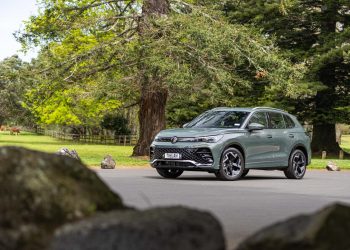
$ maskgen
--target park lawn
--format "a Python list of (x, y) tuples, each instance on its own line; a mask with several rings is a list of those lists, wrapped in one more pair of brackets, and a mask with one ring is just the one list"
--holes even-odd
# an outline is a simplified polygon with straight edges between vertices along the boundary
[(89, 166), (99, 166), (101, 162), (105, 155), (110, 154), (117, 161), (117, 166), (148, 166), (148, 162), (146, 159), (142, 159), (130, 157), (133, 147), (131, 146), (119, 146), (109, 145), (89, 144), (85, 144), (77, 143), (69, 141), (61, 141), (48, 136), (38, 135), (26, 132), (21, 132), (21, 134), (17, 136), (15, 135), (9, 135), (9, 132), (0, 132), (0, 146), (17, 146), (24, 147), (30, 149), (54, 153), (62, 148), (75, 149), (78, 153), (84, 163)]
[[(61, 141), (47, 136), (43, 136), (25, 132), (22, 132), (19, 136), (11, 135), (7, 132), (0, 132), (0, 146), (19, 146), (31, 149), (54, 153), (55, 152), (64, 147), (76, 150), (85, 164), (89, 166), (99, 166), (101, 161), (106, 154), (112, 155), (117, 161), (117, 166), (129, 166), (133, 167), (140, 166), (148, 166), (148, 162), (147, 159), (143, 159), (131, 157), (133, 146), (116, 146), (110, 145), (88, 144), (84, 144), (67, 141)], [(334, 162), (343, 169), (350, 169), (350, 160), (327, 159), (323, 160), (318, 156), (314, 156), (311, 165), (307, 168), (312, 169), (324, 169), (328, 162), (329, 161)], [(350, 135), (342, 136), (342, 143), (341, 145), (344, 150), (350, 153)]]
[[(324, 169), (328, 162), (331, 161), (335, 163), (342, 169), (350, 169), (350, 160), (348, 159), (344, 160), (334, 159), (328, 159), (322, 160), (320, 156), (313, 155), (312, 162), (309, 168), (318, 169)], [(348, 153), (350, 153), (350, 135), (343, 135), (341, 139), (341, 146), (344, 151)]]

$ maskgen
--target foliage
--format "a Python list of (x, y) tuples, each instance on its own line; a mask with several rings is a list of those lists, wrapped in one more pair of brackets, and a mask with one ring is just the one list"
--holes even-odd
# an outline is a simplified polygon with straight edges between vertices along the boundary
[[(303, 63), (293, 65), (288, 59), (281, 56), (281, 52), (274, 44), (274, 40), (263, 35), (256, 29), (226, 22), (221, 13), (212, 10), (216, 5), (216, 1), (172, 1), (172, 13), (166, 17), (157, 17), (149, 19), (141, 39), (138, 32), (138, 22), (142, 1), (114, 1), (110, 2), (86, 0), (54, 1), (39, 1), (42, 12), (37, 16), (31, 17), (23, 31), (16, 35), (24, 46), (40, 45), (42, 50), (34, 66), (39, 77), (33, 90), (28, 93), (28, 106), (36, 115), (41, 123), (76, 124), (93, 124), (105, 113), (119, 107), (121, 103), (131, 103), (138, 102), (144, 87), (144, 79), (151, 78), (155, 74), (160, 81), (158, 88), (165, 88), (169, 93), (171, 103), (178, 96), (182, 96), (195, 102), (209, 100), (203, 107), (219, 105), (253, 105), (266, 102), (266, 94), (279, 99), (286, 96), (293, 98), (312, 93), (301, 80), (304, 69)], [(80, 103), (81, 99), (88, 99), (90, 104), (96, 100), (103, 106)], [(118, 99), (119, 103), (109, 102)], [(202, 94), (208, 98), (204, 100)], [(187, 119), (195, 113), (188, 115)]]
[(299, 0), (279, 1), (248, 1), (228, 0), (222, 9), (233, 23), (239, 23), (252, 25), (260, 27), (264, 33), (275, 37), (278, 46), (282, 48), (282, 53), (291, 58), (293, 62), (306, 62), (308, 86), (314, 89), (318, 94), (314, 96), (307, 96), (297, 102), (287, 100), (288, 104), (296, 109), (304, 119), (316, 123), (323, 123), (348, 122), (350, 113), (344, 106), (349, 106), (350, 80), (349, 76), (350, 66), (349, 61), (350, 43), (350, 2), (345, 0), (303, 1)]
[(30, 80), (28, 80), (27, 67), (28, 65), (22, 61), (17, 55), (7, 58), (0, 62), (0, 124), (6, 122), (11, 124), (14, 123), (20, 123), (24, 125), (32, 124), (33, 118), (31, 114), (23, 106), (24, 97), (23, 96), (25, 92), (30, 86)]
[(111, 113), (104, 115), (104, 116), (100, 124), (102, 128), (103, 128), (114, 131), (115, 135), (129, 135), (131, 132), (128, 127), (128, 121), (122, 116), (118, 114), (112, 114)]

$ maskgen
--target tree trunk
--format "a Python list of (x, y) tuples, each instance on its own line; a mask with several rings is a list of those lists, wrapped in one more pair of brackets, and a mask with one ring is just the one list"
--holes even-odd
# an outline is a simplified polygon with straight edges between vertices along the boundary
[[(336, 90), (337, 85), (336, 74), (336, 66), (331, 62), (330, 62), (322, 68), (320, 68), (319, 75), (319, 80), (328, 88), (323, 90), (318, 91), (315, 97), (315, 106), (316, 118), (313, 122), (313, 130), (312, 143), (311, 145), (313, 153), (319, 154), (322, 151), (327, 151), (327, 155), (338, 155), (341, 148), (339, 146), (336, 139), (336, 118), (334, 110), (336, 99), (337, 101)], [(339, 7), (336, 1), (328, 1), (322, 6), (321, 33), (321, 42), (324, 43), (327, 37), (336, 31), (337, 13)]]
[(138, 142), (134, 149), (133, 154), (135, 156), (144, 156), (149, 154), (149, 147), (152, 141), (156, 135), (159, 131), (165, 128), (166, 121), (165, 114), (165, 108), (167, 100), (168, 94), (166, 90), (161, 91), (144, 91), (142, 94), (140, 108), (139, 116), (140, 126), (140, 133)]
[(336, 125), (334, 124), (317, 124), (313, 125), (312, 143), (311, 145), (313, 153), (319, 154), (323, 151), (327, 151), (327, 155), (338, 155), (341, 148), (340, 148), (338, 143), (336, 140)]
[[(168, 94), (168, 92), (162, 80), (161, 76), (158, 76), (156, 70), (150, 74), (145, 66), (141, 62), (139, 66), (139, 71), (141, 75), (141, 97), (139, 113), (140, 134), (139, 137), (138, 142), (134, 148), (133, 152), (133, 156), (145, 156), (149, 154), (149, 147), (156, 134), (161, 130), (165, 128), (166, 123), (165, 112)], [(143, 13), (143, 17), (139, 25), (140, 42), (142, 43), (142, 38), (145, 31), (144, 27), (147, 27), (147, 19), (156, 16), (169, 14), (170, 6), (168, 0), (145, 0), (142, 9)], [(141, 59), (148, 51), (142, 51), (140, 57)], [(146, 75), (152, 75), (147, 78)]]

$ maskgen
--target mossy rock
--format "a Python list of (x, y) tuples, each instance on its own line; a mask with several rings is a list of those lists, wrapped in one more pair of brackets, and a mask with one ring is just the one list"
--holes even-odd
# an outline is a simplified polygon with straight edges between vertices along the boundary
[(0, 249), (12, 250), (17, 249), (33, 250), (38, 249), (46, 249), (55, 229), (64, 224), (86, 218), (99, 212), (121, 209), (125, 209), (119, 196), (113, 192), (109, 188), (95, 173), (80, 162), (71, 158), (14, 147), (0, 147)]
[(350, 207), (343, 204), (333, 204), (321, 210), (309, 215), (302, 215), (290, 218), (285, 221), (274, 224), (261, 230), (249, 237), (238, 246), (237, 250), (297, 250), (350, 250), (350, 240), (349, 236), (350, 228)]

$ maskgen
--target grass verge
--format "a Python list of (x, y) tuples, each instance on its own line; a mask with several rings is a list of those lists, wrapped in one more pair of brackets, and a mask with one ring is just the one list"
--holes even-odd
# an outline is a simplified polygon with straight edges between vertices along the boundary
[(9, 135), (9, 132), (0, 132), (0, 146), (15, 146), (24, 147), (30, 149), (43, 151), (47, 152), (52, 153), (56, 152), (62, 148), (65, 147), (69, 149), (74, 149), (77, 151), (83, 162), (89, 166), (99, 166), (101, 162), (105, 155), (110, 154), (117, 162), (117, 166), (148, 166), (148, 161), (145, 159), (130, 157), (133, 147), (131, 146), (97, 145), (99, 144), (84, 144), (67, 141), (62, 141), (52, 138), (48, 136), (43, 136), (25, 132), (22, 132), (19, 136), (13, 135)]
[[(46, 136), (42, 136), (30, 133), (24, 132), (17, 136), (13, 135), (9, 135), (9, 132), (0, 132), (0, 146), (16, 146), (25, 147), (30, 149), (43, 151), (53, 153), (64, 147), (76, 150), (80, 156), (83, 162), (89, 166), (99, 166), (104, 156), (108, 154), (112, 155), (117, 162), (117, 166), (144, 167), (148, 166), (148, 162), (147, 157), (143, 158), (137, 158), (131, 157), (133, 146), (127, 146), (102, 145), (96, 144), (84, 144), (67, 141), (62, 141)], [(312, 169), (324, 169), (328, 162), (329, 161), (334, 162), (343, 169), (350, 169), (350, 160), (328, 159), (323, 160), (318, 156), (314, 156), (311, 165), (307, 168)], [(341, 145), (344, 150), (350, 153), (350, 135), (342, 136), (342, 143)]]

